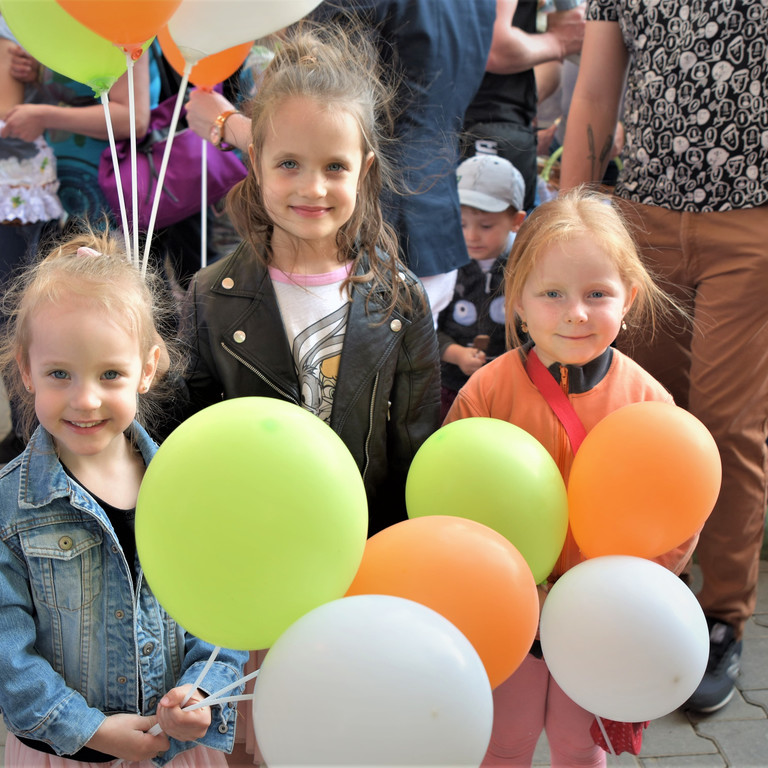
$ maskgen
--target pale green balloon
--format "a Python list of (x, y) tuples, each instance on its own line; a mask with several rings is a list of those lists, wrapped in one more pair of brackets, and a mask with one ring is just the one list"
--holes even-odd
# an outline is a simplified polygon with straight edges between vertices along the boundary
[(306, 612), (346, 593), (359, 567), (365, 546), (368, 522), (367, 497), (357, 464), (341, 439), (325, 422), (299, 406), (270, 398), (247, 397), (228, 400), (206, 408), (183, 422), (163, 443), (145, 472), (137, 503), (135, 530), (138, 555), (148, 583), (165, 610), (191, 633), (215, 645), (246, 650), (268, 648), (286, 628)]
[(564, 544), (568, 527), (568, 502), (565, 484), (556, 463), (543, 445), (525, 430), (502, 420), (489, 418), (467, 418), (444, 425), (425, 441), (413, 459), (406, 482), (406, 501), (408, 516), (412, 518), (428, 515), (450, 515), (467, 518), (486, 525), (506, 537), (527, 561), (537, 583), (544, 581), (554, 567)]
[(76, 20), (54, 0), (0, 0), (0, 11), (20, 44), (28, 53), (50, 69), (92, 88), (97, 97), (107, 92), (127, 68), (126, 54), (114, 44), (92, 31)]

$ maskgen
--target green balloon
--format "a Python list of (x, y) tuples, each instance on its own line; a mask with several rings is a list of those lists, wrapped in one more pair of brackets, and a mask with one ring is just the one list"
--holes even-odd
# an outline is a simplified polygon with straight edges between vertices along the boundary
[(182, 423), (163, 443), (146, 470), (137, 501), (135, 532), (139, 558), (150, 588), (166, 611), (188, 631), (215, 645), (246, 650), (268, 648), (287, 627), (311, 609), (345, 595), (359, 567), (366, 542), (368, 515), (366, 495), (358, 466), (340, 438), (325, 422), (298, 406), (270, 398), (247, 397), (224, 401), (201, 411)]
[(76, 20), (54, 0), (0, 0), (0, 11), (14, 35), (25, 50), (48, 68), (92, 88), (97, 97), (108, 91), (127, 68), (126, 54), (111, 42), (98, 35)]
[(556, 463), (543, 445), (525, 430), (502, 420), (478, 417), (459, 420), (443, 426), (425, 441), (413, 459), (406, 482), (406, 504), (409, 518), (431, 515), (451, 515), (470, 519), (488, 526), (508, 539), (527, 561), (537, 584), (545, 580), (553, 568), (564, 544), (568, 526), (568, 507), (566, 487)]

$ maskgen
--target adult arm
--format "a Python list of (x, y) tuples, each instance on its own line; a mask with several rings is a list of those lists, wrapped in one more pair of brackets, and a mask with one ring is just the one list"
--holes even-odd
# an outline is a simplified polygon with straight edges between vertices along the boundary
[(495, 74), (511, 74), (526, 71), (543, 62), (556, 60), (561, 61), (568, 55), (579, 53), (581, 49), (585, 23), (585, 3), (569, 11), (547, 13), (547, 28), (545, 32), (530, 34), (513, 25), (512, 21), (518, 4), (518, 0), (497, 0), (495, 20), (490, 51), (485, 70)]
[(8, 112), (15, 106), (23, 102), (24, 94), (24, 85), (13, 77), (11, 73), (11, 68), (12, 48), (17, 47), (13, 41), (5, 38), (0, 38), (0, 119), (4, 119)]
[[(9, 111), (6, 117), (6, 125), (0, 133), (1, 138), (13, 137), (32, 142), (49, 129), (65, 131), (102, 140), (109, 139), (104, 109), (101, 103), (88, 106), (74, 107), (52, 104), (20, 104)], [(121, 76), (109, 91), (109, 108), (115, 139), (127, 139), (130, 135), (130, 118), (128, 78), (127, 73)], [(134, 65), (136, 137), (142, 138), (147, 132), (150, 114), (149, 97), (149, 59), (145, 54)]]
[(206, 140), (210, 140), (211, 129), (218, 115), (230, 110), (235, 110), (235, 114), (231, 115), (224, 124), (222, 134), (222, 142), (234, 146), (247, 155), (248, 147), (251, 142), (251, 119), (239, 111), (222, 95), (215, 91), (208, 92), (196, 89), (191, 92), (186, 107), (187, 124), (197, 135)]
[(569, 110), (561, 164), (560, 190), (564, 192), (583, 183), (599, 181), (603, 176), (606, 167), (611, 158), (620, 105), (629, 58), (618, 23), (602, 21), (588, 21), (578, 76)]
[(29, 84), (37, 82), (41, 71), (41, 66), (39, 62), (28, 53), (20, 45), (16, 45), (11, 51), (11, 65), (10, 69), (12, 77), (19, 82), (23, 84)]

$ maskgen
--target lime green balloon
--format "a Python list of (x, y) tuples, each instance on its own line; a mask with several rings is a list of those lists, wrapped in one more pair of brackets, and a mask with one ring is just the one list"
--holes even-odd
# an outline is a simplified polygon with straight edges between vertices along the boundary
[(557, 465), (543, 445), (526, 431), (505, 421), (488, 418), (467, 418), (443, 426), (425, 441), (413, 459), (406, 482), (406, 504), (409, 518), (431, 515), (450, 515), (467, 518), (486, 525), (506, 537), (524, 557), (538, 584), (547, 578), (555, 564), (564, 544), (568, 526), (568, 508), (566, 487)]
[(78, 82), (89, 85), (97, 96), (108, 91), (127, 68), (126, 55), (121, 49), (89, 29), (71, 16), (54, 0), (0, 0), (0, 11), (14, 35), (25, 50), (48, 68)]
[(359, 469), (344, 443), (325, 422), (298, 406), (269, 398), (247, 397), (224, 401), (201, 411), (182, 423), (163, 443), (146, 470), (137, 501), (135, 532), (140, 561), (149, 585), (167, 612), (190, 632), (215, 645), (246, 650), (268, 648), (289, 625), (313, 608), (345, 595), (361, 562), (366, 540), (368, 519), (366, 495)]

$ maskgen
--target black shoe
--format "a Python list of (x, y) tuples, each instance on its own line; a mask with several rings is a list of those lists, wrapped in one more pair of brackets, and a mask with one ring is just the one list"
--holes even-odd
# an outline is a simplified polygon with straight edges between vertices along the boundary
[(0, 464), (5, 464), (23, 452), (25, 445), (23, 441), (11, 430), (0, 442)]
[(710, 629), (710, 654), (705, 674), (696, 690), (684, 705), (686, 709), (702, 713), (711, 713), (723, 708), (735, 694), (735, 680), (739, 674), (742, 649), (742, 640), (736, 641), (734, 635), (734, 629), (731, 625), (707, 617), (707, 622)]

